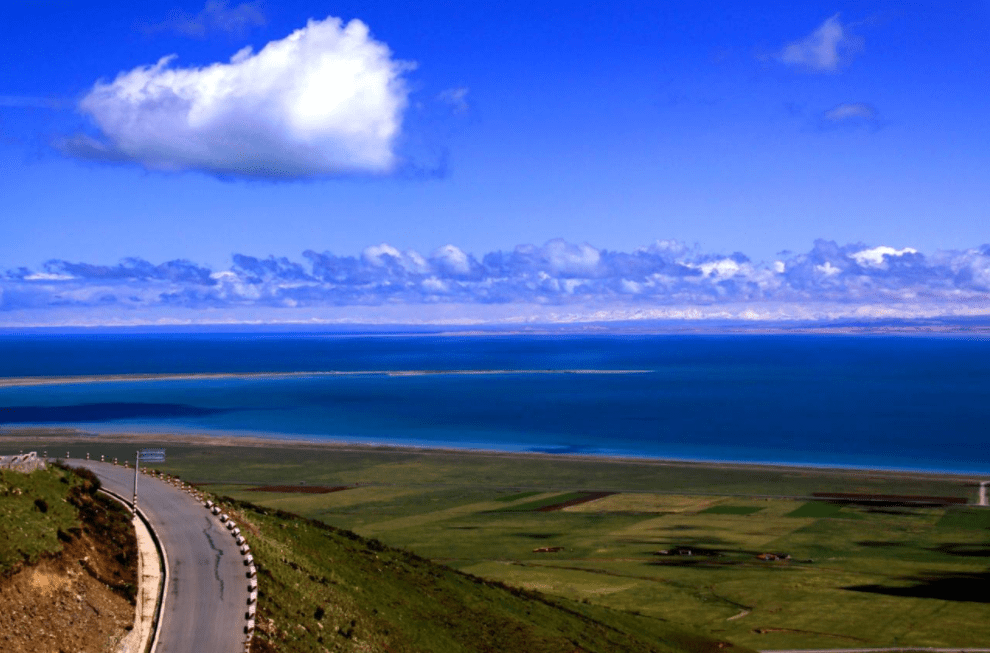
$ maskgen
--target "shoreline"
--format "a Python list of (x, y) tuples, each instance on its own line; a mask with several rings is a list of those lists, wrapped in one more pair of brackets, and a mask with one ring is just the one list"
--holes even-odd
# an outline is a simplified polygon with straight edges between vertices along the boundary
[(373, 376), (404, 377), (438, 375), (468, 376), (473, 375), (555, 375), (559, 374), (590, 375), (648, 374), (654, 371), (646, 369), (577, 369), (501, 369), (479, 370), (462, 369), (446, 370), (347, 370), (274, 372), (175, 373), (82, 375), (50, 376), (0, 377), (0, 388), (101, 383), (172, 381), (191, 381), (237, 379), (251, 380), (256, 379)]
[(325, 450), (347, 452), (379, 452), (402, 454), (435, 455), (580, 462), (643, 466), (788, 472), (851, 476), (881, 476), (888, 479), (938, 479), (973, 484), (990, 479), (990, 473), (968, 472), (949, 470), (846, 466), (839, 465), (762, 461), (758, 462), (731, 460), (666, 458), (626, 455), (559, 453), (473, 448), (364, 443), (335, 440), (310, 440), (292, 436), (267, 438), (256, 435), (211, 435), (203, 433), (154, 432), (150, 431), (89, 432), (71, 428), (19, 427), (12, 432), (0, 427), (0, 448), (6, 440), (13, 442), (31, 441), (69, 443), (143, 444), (160, 446), (166, 444), (219, 447), (283, 448)]
[[(204, 446), (288, 447), (357, 451), (387, 451), (426, 454), (490, 456), (551, 460), (592, 461), (638, 465), (696, 466), (710, 468), (818, 471), (834, 473), (898, 475), (904, 477), (929, 478), (933, 477), (972, 480), (990, 479), (990, 470), (966, 467), (967, 461), (942, 461), (943, 467), (934, 466), (924, 455), (917, 461), (909, 459), (887, 461), (881, 456), (864, 454), (865, 463), (852, 456), (838, 456), (822, 461), (812, 454), (808, 462), (797, 456), (775, 460), (772, 449), (754, 450), (753, 455), (730, 450), (725, 452), (704, 447), (655, 453), (634, 449), (563, 447), (530, 445), (525, 443), (502, 447), (487, 441), (437, 441), (396, 438), (365, 438), (287, 431), (212, 429), (171, 425), (133, 424), (116, 427), (105, 422), (92, 422), (93, 433), (85, 422), (4, 424), (0, 421), (0, 446), (20, 433), (23, 439), (65, 440), (85, 442), (98, 438), (108, 442), (166, 442)], [(0, 388), (49, 387), (83, 384), (243, 380), (248, 382), (261, 380), (378, 377), (534, 375), (619, 375), (656, 373), (648, 369), (530, 369), (374, 370), (104, 374), (57, 376), (0, 377)]]

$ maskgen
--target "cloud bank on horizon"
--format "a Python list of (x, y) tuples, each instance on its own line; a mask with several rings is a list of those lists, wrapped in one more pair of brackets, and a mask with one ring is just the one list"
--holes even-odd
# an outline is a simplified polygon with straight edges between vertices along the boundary
[[(228, 62), (189, 68), (175, 67), (175, 55), (162, 57), (157, 63), (122, 72), (111, 82), (98, 81), (79, 103), (79, 111), (91, 117), (102, 134), (98, 137), (80, 133), (59, 143), (64, 152), (81, 158), (110, 162), (134, 162), (149, 169), (167, 171), (196, 170), (222, 177), (277, 179), (307, 179), (359, 174), (383, 174), (393, 171), (398, 163), (394, 144), (399, 134), (408, 93), (403, 76), (414, 64), (394, 59), (388, 46), (372, 38), (367, 26), (356, 18), (345, 25), (340, 19), (329, 17), (322, 21), (310, 20), (306, 26), (256, 52), (249, 46), (237, 51)], [(219, 15), (240, 25), (250, 21), (252, 5), (240, 5), (234, 10), (224, 10), (225, 3), (207, 4), (207, 14), (181, 24), (199, 26), (216, 23)]]
[(547, 322), (588, 322), (648, 319), (811, 320), (990, 315), (990, 245), (925, 255), (915, 249), (816, 241), (809, 252), (787, 255), (767, 264), (754, 262), (740, 252), (727, 256), (703, 252), (676, 241), (660, 241), (630, 252), (611, 251), (557, 239), (540, 246), (520, 245), (510, 251), (494, 251), (478, 258), (450, 244), (428, 255), (383, 244), (366, 248), (358, 257), (307, 250), (299, 262), (283, 257), (258, 258), (236, 253), (229, 269), (212, 270), (181, 259), (156, 265), (135, 257), (111, 266), (51, 259), (38, 269), (21, 268), (0, 273), (0, 325), (22, 325), (323, 322), (328, 323), (432, 324)]

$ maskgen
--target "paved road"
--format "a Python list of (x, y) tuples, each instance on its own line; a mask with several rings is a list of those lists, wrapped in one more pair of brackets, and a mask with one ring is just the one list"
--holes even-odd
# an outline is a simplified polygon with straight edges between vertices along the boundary
[[(245, 615), (248, 597), (246, 567), (233, 537), (202, 505), (186, 493), (158, 480), (141, 475), (138, 482), (138, 503), (159, 536), (168, 558), (168, 582), (157, 653), (238, 653), (243, 651)], [(132, 497), (134, 470), (94, 461), (69, 460), (69, 464), (87, 466), (96, 473), (107, 488), (127, 498)]]

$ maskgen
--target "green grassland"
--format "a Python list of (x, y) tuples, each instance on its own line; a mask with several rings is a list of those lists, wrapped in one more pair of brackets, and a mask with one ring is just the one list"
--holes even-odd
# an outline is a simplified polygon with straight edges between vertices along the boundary
[(169, 461), (159, 467), (193, 481), (261, 485), (305, 482), (311, 485), (393, 485), (401, 487), (421, 486), (496, 490), (499, 497), (527, 491), (602, 491), (755, 496), (807, 496), (814, 492), (858, 492), (884, 494), (954, 495), (975, 498), (976, 488), (953, 479), (919, 475), (896, 475), (835, 470), (678, 463), (669, 464), (570, 457), (526, 456), (464, 452), (427, 452), (371, 447), (346, 449), (280, 446), (276, 440), (265, 446), (201, 446), (162, 441), (127, 444), (117, 438), (33, 439), (26, 436), (32, 431), (8, 429), (0, 437), (0, 446), (6, 453), (24, 449), (48, 450), (51, 456), (85, 457), (86, 453), (133, 461), (136, 447), (166, 447)]
[(460, 573), (399, 549), (290, 514), (222, 497), (224, 507), (250, 536), (259, 577), (258, 626), (252, 648), (253, 653), (323, 651), (464, 652), (525, 651), (529, 653), (697, 652), (748, 651), (708, 637), (691, 634), (665, 621), (526, 591)]
[[(814, 491), (975, 497), (975, 488), (963, 479), (876, 472), (681, 464), (362, 449), (217, 447), (164, 444), (170, 457), (161, 468), (219, 494), (294, 513), (369, 537), (473, 575), (605, 611), (609, 619), (636, 618), (651, 623), (674, 623), (711, 637), (758, 649), (896, 646), (965, 647), (990, 642), (989, 599), (983, 598), (990, 575), (990, 511), (966, 508), (867, 507), (807, 500)], [(351, 487), (328, 494), (255, 492), (253, 486), (302, 484)], [(608, 497), (550, 512), (535, 512), (586, 492), (616, 492)], [(95, 441), (72, 445), (73, 455), (110, 449)], [(784, 560), (757, 560), (762, 553), (788, 555)]]
[(57, 533), (67, 533), (78, 526), (78, 516), (75, 507), (67, 502), (71, 488), (79, 483), (73, 475), (54, 467), (27, 474), (0, 469), (0, 577), (14, 572), (24, 564), (36, 563), (40, 556), (57, 553), (63, 547)]
[(47, 468), (28, 473), (0, 469), (0, 578), (13, 574), (26, 565), (32, 565), (45, 556), (55, 556), (63, 550), (64, 545), (84, 536), (103, 545), (107, 557), (124, 566), (132, 565), (132, 572), (118, 569), (111, 575), (103, 575), (99, 572), (87, 570), (111, 589), (133, 602), (136, 589), (135, 581), (137, 549), (130, 513), (114, 500), (97, 494), (101, 482), (87, 469), (72, 469), (50, 464)]

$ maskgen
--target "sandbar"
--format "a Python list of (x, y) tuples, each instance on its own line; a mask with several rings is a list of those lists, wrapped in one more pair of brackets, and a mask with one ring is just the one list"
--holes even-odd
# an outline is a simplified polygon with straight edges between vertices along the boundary
[(394, 377), (440, 375), (521, 375), (544, 374), (548, 375), (571, 374), (603, 375), (628, 374), (644, 374), (653, 371), (645, 369), (492, 369), (488, 370), (466, 369), (454, 370), (349, 370), (327, 371), (277, 372), (185, 373), (127, 374), (46, 376), (0, 377), (0, 387), (11, 387), (118, 382), (181, 381), (238, 379), (315, 378), (320, 377), (351, 376), (387, 376)]

